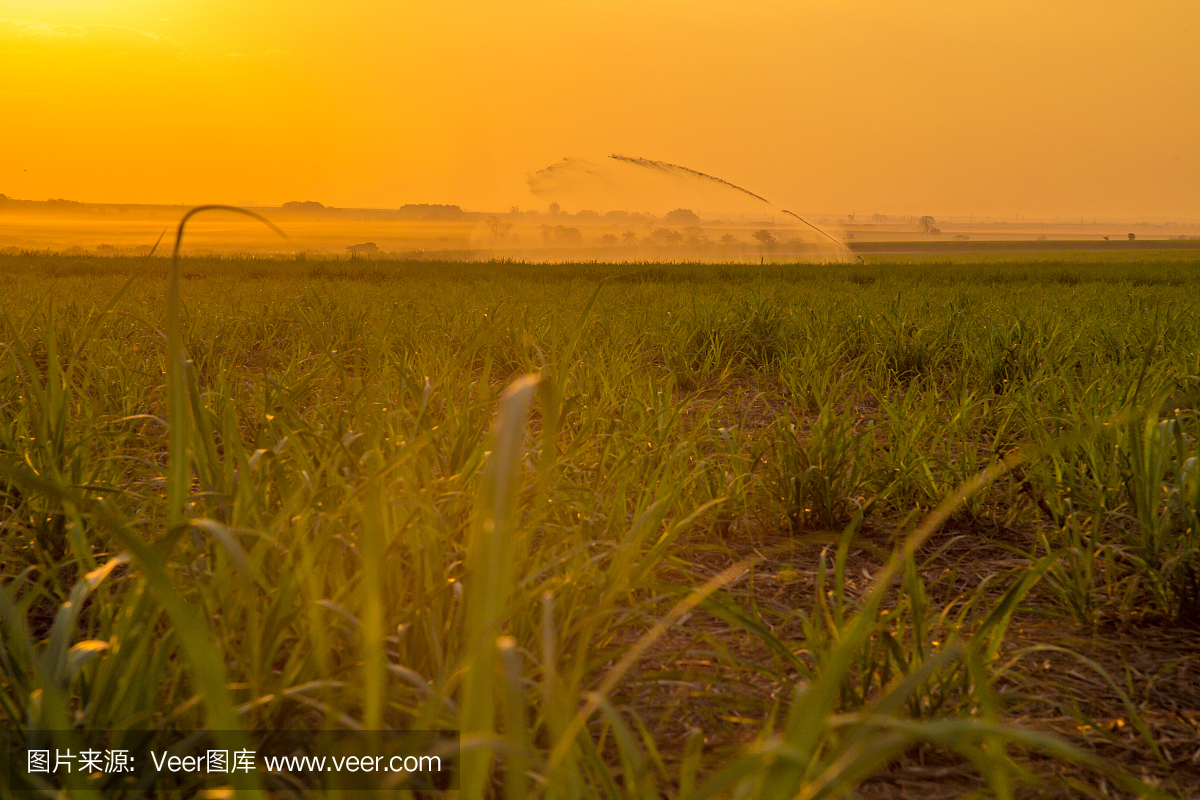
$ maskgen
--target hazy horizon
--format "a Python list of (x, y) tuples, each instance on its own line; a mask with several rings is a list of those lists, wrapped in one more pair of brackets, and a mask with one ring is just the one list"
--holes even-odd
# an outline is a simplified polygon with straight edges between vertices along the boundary
[[(39, 198), (16, 197), (0, 193), (0, 202), (7, 200), (23, 204), (55, 205), (64, 216), (70, 216), (75, 207), (79, 213), (92, 213), (88, 207), (111, 207), (185, 209), (211, 202), (216, 202), (253, 209), (284, 209), (291, 203), (318, 203), (324, 211), (347, 212), (393, 212), (409, 207), (446, 205), (459, 208), (464, 215), (555, 215), (546, 207), (488, 208), (472, 207), (459, 203), (429, 203), (421, 201), (407, 201), (387, 206), (339, 206), (308, 198), (271, 202), (255, 200), (218, 201), (200, 200), (169, 203), (147, 203), (82, 199), (61, 197)], [(1137, 216), (1086, 218), (1061, 216), (1045, 217), (1021, 215), (1006, 216), (963, 213), (929, 213), (938, 223), (987, 225), (1004, 224), (1081, 226), (1108, 225), (1178, 225), (1184, 227), (1200, 226), (1200, 217), (1164, 216)], [(911, 224), (929, 211), (900, 211), (860, 210), (853, 212), (805, 209), (799, 212), (803, 217), (833, 225)], [(760, 213), (729, 209), (703, 210), (699, 212), (706, 221), (734, 220), (738, 221), (783, 219), (779, 211), (766, 208)], [(652, 215), (660, 219), (672, 209), (584, 207), (560, 204), (560, 215), (571, 217), (595, 213), (603, 216), (611, 211)], [(693, 210), (685, 205), (673, 207)]]

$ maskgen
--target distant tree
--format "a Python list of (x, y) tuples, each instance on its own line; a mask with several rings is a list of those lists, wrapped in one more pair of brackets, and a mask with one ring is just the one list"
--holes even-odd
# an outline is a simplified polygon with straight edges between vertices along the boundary
[(1134, 233), (1130, 233), (1127, 235), (1129, 241), (1133, 241), (1136, 239), (1136, 235)]
[(917, 224), (920, 231), (927, 234), (932, 233), (937, 219), (926, 214), (918, 219)]
[(350, 253), (352, 259), (357, 259), (359, 255), (376, 253), (380, 252), (378, 246), (372, 242), (368, 242), (347, 246), (347, 249)]
[(608, 246), (616, 245), (619, 241), (618, 237), (611, 233), (607, 233), (600, 237), (601, 244)]
[(760, 244), (765, 246), (775, 243), (775, 238), (771, 233), (771, 232), (764, 229), (755, 232), (753, 236)]
[(504, 241), (513, 226), (511, 222), (504, 221), (493, 214), (485, 218), (485, 222), (491, 231), (494, 242)]
[(514, 205), (514, 206), (510, 207), (509, 214), (512, 215), (517, 215), (521, 213), (519, 207)]
[(965, 241), (969, 240), (970, 236), (963, 234), (956, 234), (953, 238), (957, 241)]
[(731, 234), (727, 233), (721, 237), (721, 243), (724, 245), (733, 245), (739, 242), (738, 241), (737, 238)]
[(696, 226), (689, 226), (685, 228), (688, 245), (697, 246), (707, 243), (707, 237), (703, 228)]
[(578, 219), (599, 220), (600, 216), (597, 212), (587, 209), (577, 211), (574, 216)]
[(683, 234), (677, 231), (665, 228), (658, 228), (651, 234), (649, 238), (654, 244), (661, 245), (670, 245), (681, 244), (684, 239)]
[(561, 209), (560, 205), (556, 202), (551, 202), (548, 208), (551, 215), (556, 215), (560, 213)]
[(540, 227), (544, 241), (549, 242), (553, 241), (554, 227), (548, 224), (542, 224)]
[(582, 235), (580, 229), (559, 225), (554, 227), (553, 231), (553, 235), (556, 242), (567, 244), (578, 243), (582, 241)]
[(887, 220), (886, 216), (880, 213), (873, 213), (870, 218), (871, 222), (876, 224), (885, 222)]
[(629, 230), (624, 233), (622, 237), (622, 243), (626, 245), (636, 245), (638, 241), (638, 237), (635, 231)]
[(689, 209), (679, 208), (668, 212), (663, 221), (671, 224), (684, 225), (693, 224), (700, 221), (700, 217)]
[(629, 213), (622, 210), (610, 210), (604, 215), (606, 219), (615, 222), (620, 222), (629, 218)]

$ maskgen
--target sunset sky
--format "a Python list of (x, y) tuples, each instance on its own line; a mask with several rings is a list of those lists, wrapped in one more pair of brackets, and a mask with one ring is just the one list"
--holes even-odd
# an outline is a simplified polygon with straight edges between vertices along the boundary
[(27, 199), (58, 197), (98, 202), (319, 201), (333, 205), (391, 207), (410, 202), (456, 203), (474, 209), (545, 206), (527, 186), (527, 175), (565, 156), (599, 158), (615, 152), (668, 161), (720, 176), (797, 209), (846, 213), (1200, 218), (1200, 4), (1192, 0), (1147, 3), (1076, 1), (835, 2), (831, 0), (522, 0), (487, 2), (464, 0), (261, 0), (0, 0), (0, 193)]

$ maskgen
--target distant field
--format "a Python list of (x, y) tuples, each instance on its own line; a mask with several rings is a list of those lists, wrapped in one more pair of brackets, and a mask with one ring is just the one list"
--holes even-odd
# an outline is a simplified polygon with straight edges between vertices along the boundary
[(866, 256), (865, 263), (801, 264), (533, 263), (189, 257), (180, 261), (180, 340), (188, 361), (171, 376), (168, 259), (0, 254), (0, 466), (1, 727), (118, 729), (459, 728), (468, 744), (460, 780), (503, 797), (726, 797), (753, 783), (820, 798), (857, 785), (862, 797), (953, 797), (978, 788), (1036, 797), (1198, 795), (1200, 778), (1200, 252), (1124, 248), (1120, 251)]
[(991, 240), (980, 238), (976, 240), (946, 240), (851, 242), (851, 249), (858, 254), (912, 254), (933, 255), (956, 253), (1015, 252), (1027, 254), (1043, 254), (1069, 252), (1107, 253), (1187, 250), (1200, 251), (1200, 236), (1195, 238), (1167, 240), (1155, 239), (1076, 240), (1072, 239), (1048, 240)]
[[(348, 246), (373, 242), (380, 258), (426, 257), (483, 260), (505, 258), (543, 261), (636, 261), (791, 262), (801, 258), (824, 261), (847, 255), (840, 245), (777, 209), (767, 208), (758, 213), (709, 214), (689, 219), (663, 214), (582, 211), (554, 214), (528, 210), (492, 213), (441, 206), (407, 206), (401, 209), (341, 209), (340, 208), (259, 207), (254, 209), (281, 227), (289, 237), (283, 240), (259, 224), (233, 214), (203, 214), (190, 223), (184, 252), (192, 255), (305, 254), (310, 258), (348, 257)], [(905, 253), (985, 252), (1003, 249), (1030, 250), (1200, 248), (1200, 225), (1179, 223), (1043, 223), (937, 220), (932, 232), (923, 233), (915, 218), (892, 217), (876, 222), (813, 213), (806, 218), (837, 241), (860, 253), (898, 252)], [(25, 250), (92, 255), (145, 255), (166, 230), (172, 231), (187, 207), (16, 201), (0, 197), (0, 252)]]

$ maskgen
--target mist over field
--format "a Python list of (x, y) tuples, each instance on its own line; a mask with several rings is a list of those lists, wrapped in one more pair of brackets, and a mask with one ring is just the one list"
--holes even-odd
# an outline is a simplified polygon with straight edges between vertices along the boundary
[[(730, 203), (731, 191), (716, 189), (708, 199), (718, 210), (704, 210), (706, 187), (676, 191), (651, 211), (631, 211), (603, 204), (640, 197), (607, 198), (576, 194), (571, 183), (560, 182), (544, 195), (562, 197), (534, 207), (490, 211), (466, 210), (454, 204), (412, 203), (389, 209), (334, 208), (317, 201), (293, 201), (277, 207), (246, 205), (277, 223), (288, 234), (285, 240), (237, 215), (200, 216), (192, 225), (183, 252), (193, 254), (304, 255), (311, 258), (409, 257), (534, 260), (781, 262), (854, 259), (852, 252), (909, 252), (1031, 247), (1035, 250), (1054, 242), (1069, 247), (1107, 246), (1116, 249), (1129, 242), (1162, 242), (1185, 247), (1200, 240), (1200, 225), (1170, 220), (1141, 221), (999, 220), (915, 215), (802, 213), (808, 225), (767, 202)], [(170, 233), (187, 206), (110, 205), (62, 201), (22, 201), (0, 199), (0, 250), (131, 256), (169, 255)], [(351, 252), (351, 246), (374, 245)]]

